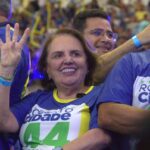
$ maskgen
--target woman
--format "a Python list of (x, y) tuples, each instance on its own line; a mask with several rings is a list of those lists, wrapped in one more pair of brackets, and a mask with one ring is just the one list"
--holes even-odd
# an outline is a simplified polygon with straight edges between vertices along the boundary
[(43, 84), (47, 90), (43, 91), (38, 91), (29, 95), (23, 99), (23, 101), (15, 106), (10, 111), (9, 106), (9, 94), (15, 69), (19, 60), (21, 49), (26, 40), (29, 33), (29, 28), (25, 31), (23, 36), (19, 42), (17, 39), (20, 25), (16, 24), (14, 34), (11, 40), (9, 32), (10, 30), (9, 24), (6, 29), (6, 43), (0, 42), (1, 53), (0, 74), (0, 131), (5, 132), (17, 132), (19, 129), (21, 143), (24, 150), (30, 149), (47, 150), (62, 146), (64, 150), (94, 150), (104, 149), (110, 141), (110, 137), (103, 131), (97, 128), (97, 116), (98, 96), (101, 90), (100, 85), (96, 87), (92, 86), (92, 77), (96, 64), (96, 59), (89, 51), (82, 36), (76, 31), (68, 29), (60, 30), (52, 36), (48, 38), (39, 62), (39, 68), (43, 73), (45, 77)]

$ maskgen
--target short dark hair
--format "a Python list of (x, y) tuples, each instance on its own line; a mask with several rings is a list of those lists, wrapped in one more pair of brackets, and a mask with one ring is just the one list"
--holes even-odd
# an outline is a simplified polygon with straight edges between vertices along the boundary
[(11, 17), (12, 9), (12, 0), (0, 0), (0, 15), (7, 17), (9, 19)]
[(97, 9), (87, 9), (76, 14), (74, 18), (73, 17), (72, 26), (73, 28), (81, 32), (83, 32), (86, 25), (86, 20), (89, 18), (97, 17), (105, 19), (109, 21), (110, 23), (110, 16), (101, 8)]
[(46, 69), (47, 69), (47, 62), (48, 48), (49, 44), (51, 44), (54, 39), (60, 35), (70, 35), (74, 37), (80, 42), (83, 47), (85, 54), (87, 58), (88, 73), (87, 74), (85, 80), (85, 85), (92, 85), (93, 81), (93, 76), (95, 69), (97, 65), (97, 62), (96, 55), (91, 52), (90, 51), (85, 40), (79, 32), (75, 30), (71, 29), (60, 29), (57, 31), (52, 35), (50, 35), (48, 36), (44, 46), (43, 49), (41, 56), (39, 60), (38, 67), (39, 71), (44, 75), (44, 77), (41, 81), (41, 83), (44, 89), (52, 89), (56, 88), (54, 81), (51, 79), (49, 79)]

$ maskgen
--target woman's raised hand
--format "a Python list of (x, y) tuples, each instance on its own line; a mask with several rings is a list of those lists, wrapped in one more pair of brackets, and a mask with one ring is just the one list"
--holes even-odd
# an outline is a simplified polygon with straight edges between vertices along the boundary
[(23, 35), (19, 40), (18, 36), (19, 38), (19, 25), (20, 24), (16, 23), (14, 28), (14, 32), (12, 37), (11, 38), (10, 31), (10, 27), (9, 23), (6, 27), (6, 42), (2, 42), (1, 38), (0, 41), (0, 73), (6, 70), (7, 68), (7, 72), (10, 67), (10, 70), (15, 70), (16, 67), (20, 59), (21, 55), (21, 51), (29, 35), (29, 28), (28, 28), (24, 31)]

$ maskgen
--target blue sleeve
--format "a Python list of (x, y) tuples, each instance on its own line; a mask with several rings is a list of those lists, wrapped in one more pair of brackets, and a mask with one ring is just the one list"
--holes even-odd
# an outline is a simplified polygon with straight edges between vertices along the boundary
[(98, 85), (99, 91), (98, 95), (98, 99), (97, 99), (96, 103), (97, 109), (100, 103), (101, 103), (100, 98), (102, 92), (104, 87), (104, 83), (102, 83)]
[(114, 102), (126, 104), (131, 105), (132, 101), (132, 96), (133, 86), (134, 78), (133, 76), (134, 72), (133, 61), (131, 55), (128, 54), (118, 61), (108, 76), (104, 84), (104, 87), (100, 96), (99, 102), (101, 103), (106, 102)]
[(16, 118), (19, 124), (20, 127), (22, 125), (27, 114), (27, 112), (28, 114), (35, 103), (36, 103), (39, 97), (40, 93), (39, 91), (32, 93), (25, 97), (21, 100), (20, 101), (20, 102), (12, 106), (11, 109), (12, 112)]

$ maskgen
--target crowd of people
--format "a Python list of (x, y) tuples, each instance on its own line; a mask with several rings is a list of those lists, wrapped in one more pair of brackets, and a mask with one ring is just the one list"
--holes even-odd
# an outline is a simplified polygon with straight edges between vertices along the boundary
[(28, 45), (30, 49), (32, 61), (32, 67), (31, 72), (34, 72), (31, 75), (31, 80), (37, 77), (40, 77), (36, 73), (35, 69), (37, 65), (37, 59), (41, 50), (41, 45), (43, 45), (46, 33), (52, 32), (60, 28), (71, 26), (71, 22), (72, 22), (75, 15), (79, 12), (83, 10), (94, 8), (98, 8), (102, 7), (106, 11), (107, 11), (112, 21), (112, 25), (114, 32), (118, 33), (118, 39), (116, 45), (120, 45), (147, 26), (149, 23), (149, 2), (145, 3), (141, 0), (125, 3), (124, 0), (110, 0), (106, 1), (92, 0), (84, 1), (74, 0), (70, 0), (65, 1), (59, 0), (55, 1), (49, 0), (43, 0), (43, 2), (35, 0), (28, 0), (25, 2), (20, 2), (14, 4), (14, 8), (12, 21), (20, 23), (20, 27), (22, 32), (28, 25), (31, 30), (29, 43)]
[[(61, 3), (54, 3), (47, 1), (40, 8), (34, 0), (29, 10), (20, 10), (23, 14), (21, 17), (16, 15), (19, 23), (11, 24), (11, 0), (1, 0), (0, 7), (0, 39), (0, 96), (0, 148), (6, 150), (6, 149), (43, 150), (49, 149), (54, 150), (101, 150), (146, 150), (150, 148), (149, 139), (150, 134), (149, 87), (149, 57), (150, 27), (147, 23), (138, 33), (128, 33), (129, 29), (125, 24), (129, 21), (125, 16), (118, 24), (115, 17), (125, 14), (127, 8), (121, 0), (118, 5), (115, 2), (111, 3), (107, 12), (99, 6), (98, 1), (93, 1), (81, 7), (75, 3), (67, 9), (60, 8)], [(29, 53), (29, 48), (33, 58), (34, 54), (38, 54), (38, 65), (37, 67), (41, 77), (38, 85), (40, 90), (35, 91), (34, 88), (24, 96), (31, 65)], [(119, 41), (121, 33), (119, 35), (118, 25), (123, 28), (128, 36), (123, 43)], [(134, 16), (138, 22), (142, 21), (148, 13), (148, 7), (147, 11), (142, 13), (144, 18), (138, 16)], [(144, 6), (139, 0), (137, 10), (145, 11), (138, 6)], [(122, 12), (115, 11), (120, 5)], [(131, 10), (126, 15), (131, 15)], [(24, 15), (29, 17), (22, 18)], [(29, 36), (29, 42), (26, 41)], [(36, 11), (35, 15), (31, 15)], [(17, 139), (19, 142), (15, 144)]]

